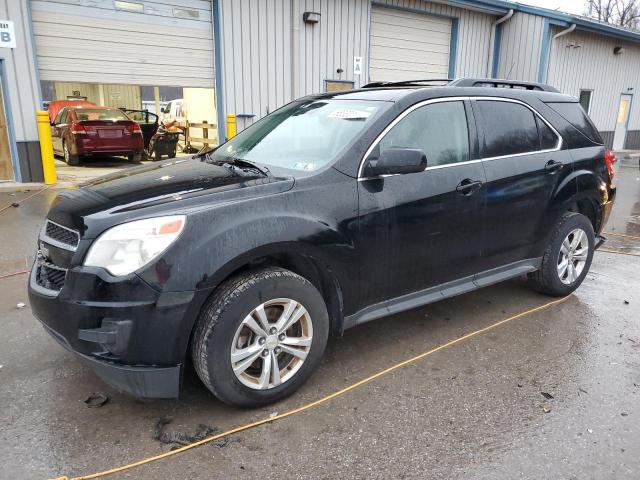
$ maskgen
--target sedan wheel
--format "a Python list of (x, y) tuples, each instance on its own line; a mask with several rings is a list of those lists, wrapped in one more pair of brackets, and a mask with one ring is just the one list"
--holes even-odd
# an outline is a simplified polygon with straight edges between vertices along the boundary
[(563, 241), (559, 252), (557, 269), (560, 280), (566, 285), (571, 285), (581, 274), (586, 264), (589, 251), (589, 244), (587, 234), (582, 229), (578, 228), (573, 230), (567, 235)]
[(313, 325), (309, 314), (303, 305), (293, 299), (279, 298), (262, 303), (246, 316), (235, 333), (231, 350), (231, 360), (233, 371), (240, 382), (250, 388), (262, 390), (274, 388), (286, 382), (293, 377), (302, 366), (309, 352), (313, 338)]

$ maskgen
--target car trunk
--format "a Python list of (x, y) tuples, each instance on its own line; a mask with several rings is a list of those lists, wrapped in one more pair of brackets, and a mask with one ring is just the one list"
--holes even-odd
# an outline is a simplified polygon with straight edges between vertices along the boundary
[(130, 121), (118, 121), (87, 120), (79, 122), (86, 132), (86, 135), (81, 135), (82, 145), (84, 149), (95, 151), (114, 152), (120, 152), (138, 150), (142, 148), (141, 135), (131, 133), (136, 122)]

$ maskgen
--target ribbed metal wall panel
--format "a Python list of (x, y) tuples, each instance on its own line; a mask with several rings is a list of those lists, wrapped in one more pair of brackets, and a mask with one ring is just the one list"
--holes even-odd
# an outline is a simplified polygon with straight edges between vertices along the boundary
[[(552, 84), (565, 93), (578, 96), (581, 89), (593, 90), (590, 115), (600, 131), (614, 131), (621, 93), (634, 93), (629, 122), (629, 130), (638, 130), (640, 126), (640, 98), (635, 98), (640, 96), (640, 46), (598, 35), (577, 31), (554, 40), (551, 46), (549, 65), (548, 83)], [(614, 55), (613, 50), (617, 45), (626, 48), (622, 55)], [(556, 28), (552, 33), (558, 33)]]
[[(211, 0), (176, 0), (134, 1), (143, 5), (144, 13), (129, 12), (116, 9), (112, 0), (77, 0), (72, 3), (67, 0), (31, 0), (33, 24), (41, 80), (189, 87), (214, 87), (214, 57)], [(193, 18), (181, 18), (188, 13), (193, 14)]]
[(38, 140), (38, 135), (35, 117), (35, 111), (41, 108), (40, 101), (40, 96), (31, 37), (31, 31), (28, 6), (28, 0), (12, 0), (8, 2), (0, 1), (0, 18), (14, 21), (17, 49), (0, 48), (0, 58), (3, 62), (7, 91), (3, 92), (11, 108), (11, 118), (7, 119), (11, 126), (17, 142)]
[[(299, 15), (296, 19), (298, 30), (298, 97), (324, 91), (324, 80), (344, 80), (353, 81), (356, 88), (366, 83), (365, 75), (358, 76), (353, 74), (355, 55), (363, 58), (363, 69), (365, 74), (368, 55), (368, 34), (370, 2), (366, 0), (262, 0), (258, 2), (251, 0), (221, 0), (221, 40), (225, 110), (238, 116), (238, 131), (256, 120), (293, 99), (292, 74), (292, 1), (299, 1)], [(305, 24), (302, 20), (303, 13), (308, 11), (321, 13), (321, 20), (317, 25)]]
[[(238, 130), (243, 129), (257, 119), (292, 99), (292, 1), (299, 1), (298, 29), (298, 74), (299, 96), (325, 91), (324, 80), (353, 80), (355, 89), (368, 82), (370, 15), (372, 4), (369, 0), (263, 0), (256, 2), (249, 0), (221, 0), (221, 41), (225, 111), (238, 115)], [(386, 0), (373, 2), (375, 5), (395, 7), (450, 17), (458, 19), (458, 35), (455, 76), (486, 76), (489, 62), (491, 24), (496, 17), (485, 13), (419, 0)], [(307, 10), (321, 13), (320, 23), (313, 25), (303, 24), (302, 16)], [(355, 56), (362, 57), (363, 75), (353, 75)]]
[(520, 12), (516, 12), (511, 19), (502, 24), (502, 34), (497, 77), (512, 80), (537, 81), (540, 54), (544, 25), (544, 18)]
[(463, 9), (439, 3), (433, 3), (420, 0), (382, 0), (373, 2), (377, 5), (387, 5), (451, 17), (458, 18), (458, 36), (455, 69), (455, 77), (488, 77), (488, 67), (490, 51), (490, 42), (491, 26), (496, 17), (486, 13)]

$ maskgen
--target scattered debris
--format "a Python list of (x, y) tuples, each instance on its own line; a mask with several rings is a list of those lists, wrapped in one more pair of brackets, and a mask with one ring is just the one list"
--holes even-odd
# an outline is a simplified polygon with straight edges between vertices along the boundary
[(551, 406), (547, 404), (544, 404), (542, 407), (543, 412), (546, 413), (550, 413), (551, 411)]
[(546, 392), (540, 392), (544, 398), (545, 397), (548, 400), (554, 399), (554, 396)]
[(627, 305), (629, 305), (629, 301), (628, 300), (624, 300), (624, 304)]
[(278, 412), (272, 412), (269, 416), (269, 418), (273, 419), (274, 418), (278, 415)]
[(621, 412), (621, 413), (620, 415), (624, 417), (628, 416), (629, 414), (625, 412)]
[(84, 402), (88, 408), (96, 408), (101, 407), (106, 404), (109, 400), (108, 396), (101, 392), (94, 392), (85, 399)]
[(587, 394), (589, 393), (584, 389), (580, 387), (578, 388), (579, 392), (581, 392)]
[(593, 432), (593, 430), (591, 429), (587, 429), (587, 432), (590, 434), (594, 433)]
[[(179, 432), (168, 432), (165, 427), (174, 421), (166, 417), (161, 417), (156, 423), (154, 430), (154, 439), (164, 444), (170, 445), (172, 450), (197, 442), (214, 435), (218, 432), (218, 429), (204, 424), (199, 424), (196, 429), (195, 433), (191, 435)], [(222, 448), (238, 440), (232, 437), (226, 437), (213, 442), (213, 445)]]
[(518, 388), (522, 388), (524, 386), (522, 384), (518, 383), (517, 386)]
[(16, 208), (20, 206), (19, 203), (15, 202), (12, 202), (11, 205), (12, 207)]
[(16, 307), (22, 309), (20, 308), (24, 308), (26, 305), (25, 303), (21, 302), (19, 303), (17, 303)]

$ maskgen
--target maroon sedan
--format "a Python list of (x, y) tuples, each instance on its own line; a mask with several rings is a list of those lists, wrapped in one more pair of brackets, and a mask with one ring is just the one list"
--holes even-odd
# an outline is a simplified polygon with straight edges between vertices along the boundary
[(78, 165), (83, 157), (102, 155), (112, 155), (125, 156), (132, 162), (140, 161), (144, 149), (143, 136), (140, 126), (119, 109), (96, 106), (75, 106), (62, 108), (52, 123), (52, 136), (54, 153), (62, 155), (66, 163), (70, 165)]

